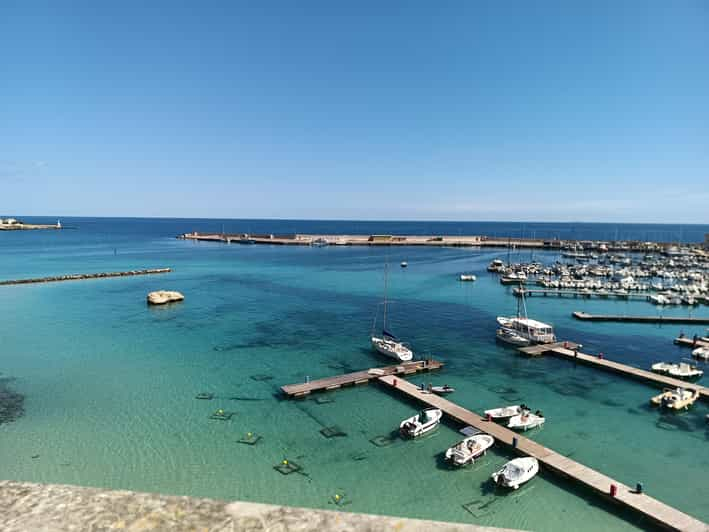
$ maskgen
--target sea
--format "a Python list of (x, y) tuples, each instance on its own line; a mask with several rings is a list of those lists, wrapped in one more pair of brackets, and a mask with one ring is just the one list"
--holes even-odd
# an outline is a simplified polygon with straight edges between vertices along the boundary
[[(516, 298), (485, 268), (493, 258), (507, 259), (507, 250), (463, 248), (232, 245), (176, 239), (185, 232), (364, 234), (483, 234), (493, 236), (687, 242), (702, 241), (709, 226), (492, 222), (408, 222), (101, 218), (61, 218), (65, 230), (0, 232), (0, 280), (69, 274), (171, 267), (170, 274), (0, 287), (0, 404), (14, 398), (14, 420), (0, 423), (0, 479), (73, 484), (440, 520), (540, 531), (649, 529), (650, 524), (545, 471), (515, 492), (494, 488), (489, 476), (513, 456), (496, 446), (472, 466), (453, 471), (443, 460), (444, 450), (462, 438), (457, 423), (447, 421), (432, 434), (410, 442), (397, 437), (399, 422), (417, 412), (420, 406), (375, 384), (312, 395), (302, 400), (284, 400), (278, 389), (284, 385), (390, 363), (370, 348), (370, 332), (381, 323), (385, 263), (388, 267), (388, 328), (410, 344), (417, 357), (445, 361), (442, 371), (410, 377), (417, 384), (451, 385), (457, 389), (450, 399), (474, 412), (520, 402), (544, 412), (547, 424), (524, 435), (632, 487), (641, 482), (646, 493), (701, 520), (709, 521), (709, 407), (698, 403), (686, 413), (667, 414), (648, 406), (657, 389), (636, 381), (550, 357), (526, 358), (495, 342), (496, 316), (516, 313)], [(527, 300), (529, 316), (553, 324), (559, 337), (584, 344), (584, 351), (646, 369), (653, 362), (686, 360), (690, 350), (672, 344), (677, 334), (706, 334), (706, 327), (578, 322), (572, 312), (652, 315), (660, 311), (647, 302), (540, 297)], [(183, 292), (185, 302), (158, 308), (146, 306), (146, 293), (160, 288)], [(553, 262), (560, 257), (551, 251), (513, 250), (511, 260)], [(663, 309), (665, 315), (709, 315), (708, 307)], [(29, 223), (55, 223), (56, 217), (24, 217)], [(459, 273), (477, 274), (477, 282), (460, 283)], [(226, 420), (210, 418), (218, 409), (232, 415)], [(25, 398), (19, 411), (16, 397)]]

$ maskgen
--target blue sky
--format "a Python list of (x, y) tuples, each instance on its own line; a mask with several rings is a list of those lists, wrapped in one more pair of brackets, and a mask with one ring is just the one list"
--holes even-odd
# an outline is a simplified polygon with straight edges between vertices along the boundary
[(3, 0), (0, 13), (0, 213), (24, 215), (65, 215), (382, 219), (615, 221), (709, 223), (709, 3), (703, 0), (649, 1), (325, 1), (106, 2)]

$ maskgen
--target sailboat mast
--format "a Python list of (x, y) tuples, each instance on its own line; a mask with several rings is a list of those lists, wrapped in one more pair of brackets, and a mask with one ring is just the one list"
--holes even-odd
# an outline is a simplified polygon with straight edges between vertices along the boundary
[(388, 279), (388, 262), (389, 261), (385, 262), (384, 277), (384, 290), (383, 313), (383, 329), (386, 330), (387, 306), (387, 301)]

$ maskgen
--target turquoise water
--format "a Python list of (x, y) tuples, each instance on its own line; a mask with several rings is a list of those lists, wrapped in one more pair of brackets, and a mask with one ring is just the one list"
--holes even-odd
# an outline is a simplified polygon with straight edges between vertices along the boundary
[[(646, 528), (634, 515), (619, 515), (595, 498), (545, 474), (513, 494), (496, 494), (486, 479), (509, 456), (497, 449), (471, 468), (451, 472), (441, 462), (441, 453), (459, 437), (453, 424), (419, 441), (395, 441), (379, 447), (370, 440), (390, 435), (418, 406), (374, 385), (313, 396), (303, 401), (281, 400), (278, 386), (388, 362), (371, 353), (368, 340), (374, 314), (381, 296), (383, 263), (408, 260), (409, 269), (390, 269), (391, 329), (409, 341), (416, 352), (446, 361), (443, 372), (412, 378), (413, 382), (449, 383), (458, 389), (451, 399), (475, 411), (521, 401), (543, 410), (549, 421), (532, 438), (630, 485), (640, 480), (649, 494), (708, 522), (709, 432), (703, 418), (709, 411), (703, 403), (683, 415), (663, 415), (647, 406), (652, 387), (553, 358), (525, 359), (494, 343), (495, 315), (514, 312), (516, 301), (484, 267), (502, 251), (454, 249), (297, 248), (203, 244), (174, 240), (174, 234), (194, 229), (172, 221), (154, 221), (148, 229), (120, 220), (111, 225), (99, 221), (69, 232), (0, 234), (0, 278), (169, 266), (175, 271), (167, 275), (0, 288), (4, 318), (0, 327), (0, 372), (15, 379), (11, 386), (26, 396), (24, 417), (0, 427), (0, 469), (4, 478), (123, 488), (334, 509), (333, 495), (343, 495), (342, 510), (409, 516), (539, 530), (581, 530)], [(648, 303), (542, 298), (527, 301), (531, 316), (555, 323), (559, 336), (584, 343), (586, 352), (603, 351), (609, 358), (644, 367), (657, 360), (678, 360), (690, 351), (671, 345), (679, 327), (577, 322), (569, 316), (572, 311), (651, 314), (657, 310)], [(177, 289), (186, 295), (185, 303), (166, 308), (147, 308), (144, 299), (148, 290)], [(303, 469), (286, 477), (272, 468), (286, 458)], [(210, 420), (209, 415), (218, 408), (236, 413), (230, 421)], [(459, 283), (455, 276), (463, 270), (478, 273), (477, 283)], [(347, 435), (326, 439), (319, 431), (335, 424)], [(248, 431), (262, 436), (255, 446), (237, 443)], [(216, 394), (211, 402), (194, 399), (199, 391)], [(683, 327), (688, 336), (704, 329)]]

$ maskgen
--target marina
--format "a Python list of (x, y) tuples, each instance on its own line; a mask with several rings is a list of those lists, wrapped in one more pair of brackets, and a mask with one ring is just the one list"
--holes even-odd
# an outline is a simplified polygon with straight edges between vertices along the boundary
[(548, 471), (572, 480), (606, 499), (610, 499), (642, 515), (661, 528), (672, 530), (690, 532), (706, 532), (707, 528), (706, 524), (655, 499), (575, 461), (491, 421), (486, 420), (477, 414), (441, 397), (424, 393), (416, 386), (405, 380), (392, 375), (378, 377), (380, 382), (412, 399), (425, 404), (429, 407), (439, 409), (450, 418), (464, 425), (471, 426), (494, 437), (496, 441), (501, 443), (521, 455), (536, 458)]
[[(571, 314), (579, 299), (532, 297), (527, 302), (529, 317), (498, 278), (484, 270), (497, 253), (493, 248), (414, 246), (410, 247), (199, 245), (173, 238), (186, 224), (156, 225), (154, 235), (136, 244), (135, 235), (152, 226), (147, 222), (111, 222), (108, 232), (125, 226), (121, 238), (86, 235), (82, 230), (62, 232), (56, 249), (48, 245), (59, 233), (17, 233), (12, 237), (37, 238), (38, 245), (26, 253), (7, 240), (3, 278), (51, 278), (56, 271), (129, 272), (146, 263), (170, 264), (169, 287), (150, 275), (119, 278), (110, 283), (58, 283), (58, 287), (1, 291), (10, 312), (0, 377), (19, 377), (8, 385), (13, 393), (30, 398), (12, 422), (0, 424), (5, 449), (0, 464), (11, 478), (90, 485), (328, 508), (339, 493), (338, 509), (532, 530), (564, 531), (569, 519), (554, 509), (562, 508), (576, 516), (582, 531), (648, 529), (650, 519), (586, 488), (583, 483), (554, 473), (540, 461), (540, 474), (511, 491), (495, 487), (490, 477), (512, 459), (512, 447), (499, 442), (479, 456), (476, 445), (455, 464), (443, 454), (462, 439), (445, 415), (437, 428), (410, 429), (411, 439), (399, 438), (400, 423), (417, 413), (399, 392), (389, 393), (378, 378), (389, 376), (408, 381), (434, 402), (437, 392), (473, 413), (522, 403), (544, 412), (545, 424), (515, 434), (630, 487), (641, 481), (650, 497), (701, 521), (708, 521), (703, 490), (674, 489), (677, 483), (701, 487), (705, 469), (693, 459), (705, 452), (707, 402), (702, 396), (686, 411), (650, 407), (650, 398), (670, 386), (585, 364), (569, 364), (570, 356), (512, 357), (515, 336), (496, 342), (497, 317), (525, 319), (513, 331), (526, 342), (552, 334), (584, 344), (583, 352), (624, 352), (623, 361), (647, 369), (658, 361), (679, 362), (669, 332), (635, 323), (599, 324), (575, 320)], [(410, 367), (375, 350), (371, 342), (373, 317), (377, 335), (383, 330), (383, 264), (389, 265), (386, 330), (405, 340), (417, 361)], [(643, 301), (591, 298), (581, 307), (590, 314), (642, 314)], [(185, 303), (152, 308), (145, 305), (145, 295), (163, 287), (185, 294)], [(384, 489), (393, 466), (401, 483), (417, 486), (416, 497)], [(553, 263), (559, 251), (534, 249), (537, 262)], [(661, 455), (673, 466), (661, 472), (647, 466)], [(681, 325), (689, 340), (707, 328)], [(63, 414), (69, 404), (78, 421), (67, 423)], [(288, 476), (273, 467), (286, 459), (290, 467)], [(50, 429), (55, 436), (50, 443), (36, 437)], [(460, 274), (476, 276), (476, 282), (459, 282)], [(139, 443), (148, 438), (155, 444), (149, 450)], [(175, 471), (173, 463), (194, 464)], [(364, 467), (371, 482), (361, 481)], [(88, 224), (66, 220), (81, 228)]]

